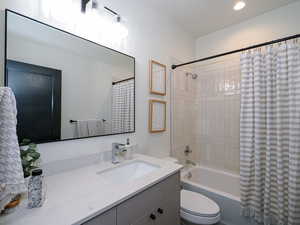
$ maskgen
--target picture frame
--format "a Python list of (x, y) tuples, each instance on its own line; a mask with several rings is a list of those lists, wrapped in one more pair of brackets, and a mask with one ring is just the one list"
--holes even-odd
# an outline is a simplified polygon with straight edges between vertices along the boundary
[(149, 71), (150, 89), (150, 93), (153, 94), (164, 96), (166, 95), (166, 83), (167, 69), (166, 65), (165, 65), (153, 60), (150, 60), (149, 65)]
[(149, 99), (149, 131), (150, 133), (154, 133), (165, 132), (166, 130), (166, 107), (167, 103), (166, 101), (158, 100), (151, 99), (150, 101)]

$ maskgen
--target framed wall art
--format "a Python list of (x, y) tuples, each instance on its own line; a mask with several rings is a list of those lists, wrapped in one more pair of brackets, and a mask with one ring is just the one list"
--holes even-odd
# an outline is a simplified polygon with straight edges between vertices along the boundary
[(150, 77), (150, 93), (153, 94), (164, 96), (166, 95), (166, 65), (164, 65), (160, 63), (153, 60), (150, 60), (149, 66), (150, 73), (149, 71)]
[(158, 100), (149, 100), (149, 132), (152, 133), (157, 133), (166, 131), (166, 101)]

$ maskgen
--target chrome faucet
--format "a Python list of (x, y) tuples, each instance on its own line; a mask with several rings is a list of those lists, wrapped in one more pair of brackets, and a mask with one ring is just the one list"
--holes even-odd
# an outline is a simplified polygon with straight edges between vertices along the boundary
[(125, 144), (117, 143), (113, 143), (112, 146), (112, 163), (115, 164), (120, 163), (120, 159), (119, 156), (123, 154), (121, 153), (126, 153), (127, 151), (126, 145)]

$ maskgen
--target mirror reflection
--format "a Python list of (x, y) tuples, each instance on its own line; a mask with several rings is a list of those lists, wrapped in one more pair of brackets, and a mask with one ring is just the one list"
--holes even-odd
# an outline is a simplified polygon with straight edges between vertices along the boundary
[(134, 58), (91, 42), (12, 12), (7, 12), (7, 32), (6, 41), (7, 48), (5, 85), (11, 87), (16, 97), (18, 114), (18, 124), (17, 129), (19, 140), (26, 138), (38, 143), (96, 136), (134, 132), (135, 115), (134, 111), (135, 98), (134, 94), (135, 90), (135, 62)]

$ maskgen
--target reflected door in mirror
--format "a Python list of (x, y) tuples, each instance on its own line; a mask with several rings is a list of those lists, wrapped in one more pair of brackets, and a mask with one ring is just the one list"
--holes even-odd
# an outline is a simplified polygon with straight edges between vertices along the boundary
[(21, 141), (25, 138), (29, 139), (35, 142), (60, 140), (61, 126), (61, 117), (60, 119), (61, 111), (61, 71), (54, 69), (28, 64), (10, 60), (8, 60), (6, 70), (7, 84), (13, 91), (16, 97), (18, 113), (17, 116), (18, 121), (17, 130), (19, 141)]

